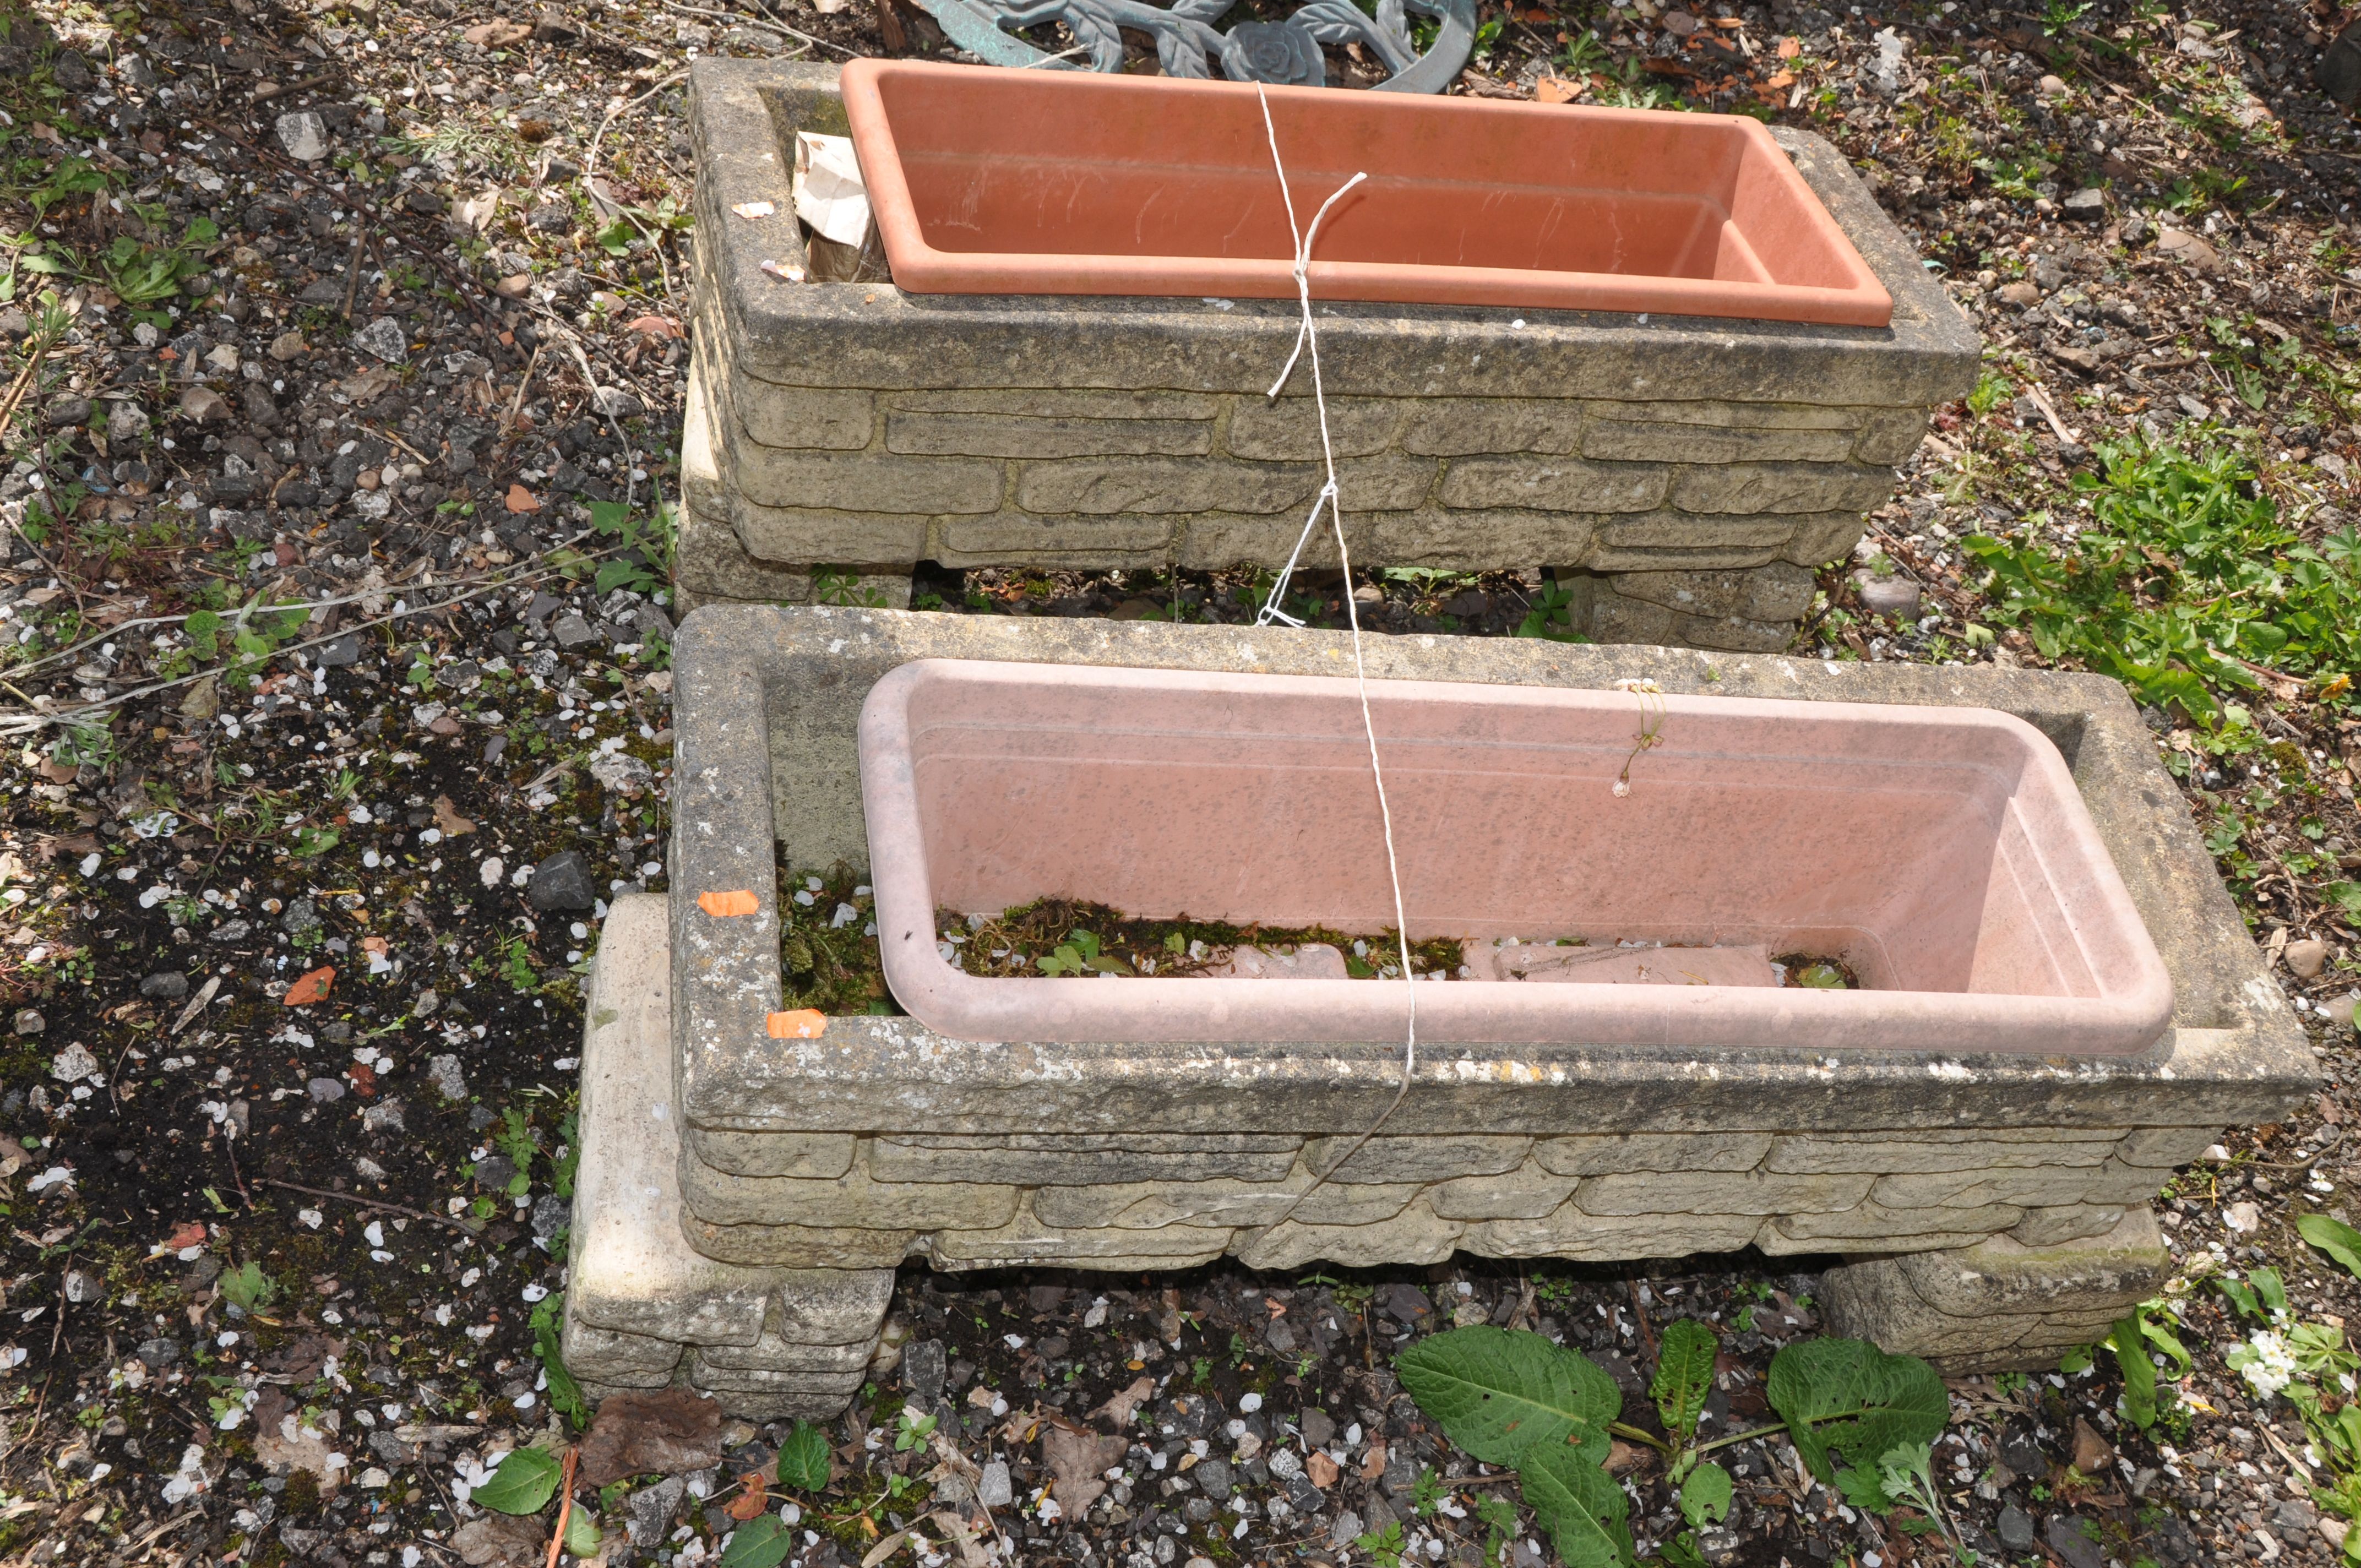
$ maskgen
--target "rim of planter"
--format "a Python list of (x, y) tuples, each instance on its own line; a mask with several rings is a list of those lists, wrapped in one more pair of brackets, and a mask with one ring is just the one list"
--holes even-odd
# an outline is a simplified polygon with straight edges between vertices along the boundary
[[(1887, 327), (1893, 299), (1765, 126), (1750, 116), (1265, 87), (1300, 225), (1356, 171), (1370, 177), (1338, 202), (1319, 230), (1306, 278), (1313, 299), (1635, 313)], [(1223, 82), (1018, 71), (921, 61), (851, 60), (841, 70), (846, 115), (895, 287), (923, 293), (1295, 298), (1293, 251), (1255, 85)]]
[[(1675, 1047), (2129, 1055), (2152, 1046), (2170, 1023), (2173, 982), (2053, 742), (2019, 718), (1991, 710), (1396, 680), (1369, 685), (1413, 938), (1571, 935), (1806, 949), (1838, 941), (1870, 989), (1451, 981), (1417, 986), (1418, 1037), (1433, 1045), (1616, 1043)], [(1053, 895), (1118, 906), (1132, 916), (1377, 929), (1393, 925), (1355, 684), (1350, 678), (933, 659), (904, 663), (872, 687), (860, 714), (859, 753), (884, 971), (897, 1002), (938, 1034), (973, 1040), (1338, 1043), (1402, 1036), (1411, 1000), (1399, 980), (972, 976), (938, 951), (937, 906), (991, 911)], [(1661, 717), (1649, 749), (1632, 748), (1642, 704)], [(1634, 788), (1612, 790), (1625, 754)]]

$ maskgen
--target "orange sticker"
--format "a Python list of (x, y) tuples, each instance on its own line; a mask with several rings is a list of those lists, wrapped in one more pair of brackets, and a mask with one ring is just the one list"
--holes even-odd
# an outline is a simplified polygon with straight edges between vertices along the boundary
[(334, 968), (324, 966), (302, 975), (288, 990), (282, 999), (284, 1006), (294, 1007), (310, 1005), (324, 1000), (329, 995), (336, 971)]
[(759, 909), (759, 902), (752, 891), (737, 890), (726, 892), (708, 892), (699, 894), (698, 906), (710, 916), (717, 917), (731, 917), (753, 914)]
[(766, 1018), (766, 1028), (769, 1037), (777, 1039), (818, 1037), (824, 1032), (827, 1023), (826, 1015), (814, 1009), (798, 1010), (769, 1013)]

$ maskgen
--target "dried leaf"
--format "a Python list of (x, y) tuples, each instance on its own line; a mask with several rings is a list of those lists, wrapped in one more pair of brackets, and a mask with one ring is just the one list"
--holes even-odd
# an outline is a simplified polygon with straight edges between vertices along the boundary
[(475, 823), (459, 815), (453, 801), (446, 795), (437, 796), (434, 803), (434, 817), (438, 828), (447, 837), (456, 837), (471, 833), (476, 830)]
[(289, 989), (282, 998), (283, 1004), (290, 1007), (307, 1006), (324, 1000), (330, 994), (336, 970), (331, 966), (324, 966), (302, 974)]
[(1129, 1445), (1126, 1438), (1052, 1427), (1043, 1437), (1043, 1455), (1055, 1478), (1052, 1491), (1068, 1519), (1077, 1521), (1108, 1487), (1103, 1473), (1121, 1461)]
[(520, 483), (512, 483), (506, 496), (505, 503), (508, 512), (519, 514), (539, 512), (544, 503)]
[(463, 32), (462, 38), (468, 43), (493, 49), (507, 49), (524, 42), (532, 38), (533, 28), (529, 24), (508, 20), (500, 20), (473, 26)]
[(600, 1403), (590, 1431), (581, 1443), (580, 1478), (594, 1489), (641, 1473), (684, 1474), (714, 1466), (719, 1460), (721, 1410), (718, 1401), (683, 1389), (667, 1389), (654, 1392), (613, 1394)]
[(188, 1221), (180, 1225), (161, 1245), (163, 1251), (177, 1252), (192, 1246), (202, 1245), (207, 1240), (207, 1228), (202, 1221)]
[(1324, 1491), (1334, 1484), (1339, 1475), (1339, 1467), (1324, 1451), (1313, 1450), (1305, 1460), (1305, 1474), (1313, 1486)]
[(731, 1519), (742, 1524), (765, 1512), (767, 1508), (766, 1486), (763, 1474), (758, 1470), (745, 1473), (741, 1478), (741, 1493), (726, 1505), (725, 1511)]
[(907, 1531), (897, 1530), (884, 1538), (861, 1559), (861, 1568), (874, 1568), (899, 1550), (906, 1538)]
[(1104, 1404), (1089, 1413), (1093, 1417), (1107, 1416), (1112, 1426), (1119, 1431), (1129, 1425), (1138, 1406), (1154, 1394), (1155, 1381), (1151, 1376), (1143, 1376), (1135, 1380), (1131, 1385), (1109, 1398)]
[(667, 318), (651, 314), (639, 317), (626, 323), (626, 330), (641, 333), (651, 337), (677, 339), (685, 335), (680, 326)]

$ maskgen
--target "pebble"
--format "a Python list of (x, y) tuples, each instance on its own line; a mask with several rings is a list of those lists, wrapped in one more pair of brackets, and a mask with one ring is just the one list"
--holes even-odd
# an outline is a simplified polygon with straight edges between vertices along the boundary
[(2259, 1209), (2256, 1203), (2246, 1200), (2226, 1206), (2223, 1212), (2224, 1223), (2231, 1230), (2242, 1234), (2252, 1234), (2259, 1230), (2261, 1220)]
[(1006, 1508), (1013, 1502), (1014, 1495), (1010, 1466), (1005, 1460), (994, 1459), (983, 1464), (976, 1488), (976, 1502), (987, 1508)]
[(298, 111), (279, 115), (274, 127), (276, 137), (288, 156), (301, 162), (315, 162), (327, 156), (330, 148), (326, 125), (321, 115), (312, 111)]
[(321, 1103), (331, 1103), (343, 1098), (346, 1093), (345, 1084), (335, 1079), (322, 1077), (310, 1080), (307, 1085), (307, 1091), (313, 1102)]
[(2329, 955), (2328, 944), (2317, 938), (2304, 938), (2289, 942), (2283, 950), (2282, 957), (2289, 970), (2300, 979), (2311, 980), (2318, 977), (2325, 968)]
[(1864, 574), (1858, 578), (1858, 596), (1863, 608), (1872, 613), (1914, 621), (1919, 616), (1921, 595), (1919, 585), (1906, 578), (1876, 576)]
[(456, 1054), (441, 1054), (431, 1058), (428, 1069), (428, 1080), (439, 1091), (445, 1101), (455, 1102), (466, 1099), (467, 1090), (462, 1065)]
[(353, 335), (354, 345), (390, 364), (401, 364), (407, 356), (407, 340), (401, 325), (394, 317), (381, 316), (374, 319)]
[(20, 1010), (15, 1014), (13, 1024), (15, 1033), (21, 1037), (41, 1034), (46, 1026), (46, 1020), (38, 1011), (28, 1007)]
[(2021, 279), (2003, 285), (1996, 291), (1997, 298), (2004, 303), (2022, 308), (2029, 308), (2040, 302), (2041, 293), (2038, 286), (2027, 280)]
[(594, 906), (597, 887), (588, 862), (579, 851), (566, 850), (547, 857), (533, 868), (528, 886), (528, 900), (534, 908), (549, 912), (586, 910)]
[(186, 974), (176, 970), (162, 970), (148, 975), (141, 981), (139, 990), (141, 996), (151, 999), (176, 1000), (185, 996), (190, 987)]
[(2001, 1542), (2011, 1551), (2023, 1552), (2032, 1547), (2036, 1539), (2036, 1525), (2031, 1516), (2013, 1502), (2004, 1505), (1998, 1515), (1995, 1528)]

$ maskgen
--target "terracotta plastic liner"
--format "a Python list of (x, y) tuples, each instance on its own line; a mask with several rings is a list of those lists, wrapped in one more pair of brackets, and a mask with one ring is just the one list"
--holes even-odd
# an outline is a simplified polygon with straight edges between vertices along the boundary
[[(1631, 762), (1629, 795), (1613, 793), (1642, 721), (1638, 697), (1620, 692), (1380, 681), (1371, 687), (1413, 938), (1552, 938), (1765, 947), (1844, 959), (1865, 989), (1421, 981), (1418, 1032), (1426, 1042), (2122, 1055), (2155, 1043), (2170, 1015), (2172, 985), (2053, 745), (2021, 719), (1982, 709), (1658, 696), (1660, 743)], [(928, 1026), (954, 1038), (1024, 1041), (1366, 1042), (1400, 1038), (1408, 997), (1400, 982), (1287, 979), (998, 979), (965, 975), (938, 953), (937, 908), (988, 914), (1049, 895), (1110, 905), (1131, 916), (1379, 931), (1392, 921), (1375, 798), (1351, 680), (923, 660), (898, 668), (872, 689), (860, 718), (861, 773), (885, 976), (899, 1003)]]
[[(1275, 87), (1267, 90), (1291, 192), (1302, 219), (1356, 171), (1370, 175), (1323, 224), (1308, 275), (1313, 298), (1704, 315), (1881, 327), (1891, 322), (1892, 299), (1763, 125), (1747, 117)], [(862, 60), (846, 64), (840, 78), (850, 126), (896, 287), (919, 292), (1293, 297), (1292, 247), (1257, 93), (1250, 84)]]

